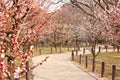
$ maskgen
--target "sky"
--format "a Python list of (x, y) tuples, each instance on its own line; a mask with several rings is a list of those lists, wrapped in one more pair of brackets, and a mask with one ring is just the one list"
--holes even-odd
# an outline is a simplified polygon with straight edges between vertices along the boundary
[[(50, 6), (49, 12), (51, 12), (59, 9), (66, 3), (70, 1), (68, 0), (63, 0), (63, 2), (59, 2), (58, 4), (54, 4)], [(55, 3), (59, 0), (51, 0), (54, 1)]]

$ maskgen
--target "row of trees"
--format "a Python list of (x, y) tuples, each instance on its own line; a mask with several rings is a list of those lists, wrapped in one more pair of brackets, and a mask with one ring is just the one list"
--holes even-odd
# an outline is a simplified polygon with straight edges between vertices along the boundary
[(93, 55), (93, 67), (92, 71), (94, 72), (95, 68), (95, 60), (97, 56), (100, 52), (101, 49), (100, 46), (98, 51), (96, 51), (97, 45), (100, 43), (104, 43), (106, 50), (108, 45), (113, 45), (113, 46), (118, 48), (118, 53), (119, 51), (119, 37), (120, 33), (119, 28), (120, 30), (119, 16), (120, 8), (119, 10), (120, 2), (119, 0), (71, 0), (69, 1), (73, 4), (67, 3), (58, 11), (56, 13), (52, 18), (53, 18), (50, 25), (52, 28), (53, 29), (50, 34), (47, 34), (46, 40), (48, 40), (49, 44), (50, 45), (55, 47), (57, 46), (73, 43), (75, 47), (76, 45), (79, 49), (79, 46), (77, 46), (80, 42), (87, 42), (91, 46), (89, 50)]
[[(87, 35), (88, 41), (91, 45), (91, 52), (93, 55), (93, 67), (92, 71), (94, 72), (95, 68), (95, 60), (97, 56), (100, 52), (101, 51), (96, 52), (96, 47), (101, 37), (102, 38), (104, 38), (100, 36), (104, 36), (106, 43), (107, 44), (107, 42), (111, 40), (111, 42), (109, 43), (113, 44), (113, 46), (118, 48), (118, 53), (119, 51), (119, 47), (120, 43), (119, 42), (120, 38), (119, 40), (120, 28), (120, 22), (119, 24), (120, 18), (119, 19), (120, 13), (120, 7), (119, 9), (120, 5), (120, 0), (70, 0), (73, 5), (78, 8), (83, 12), (85, 18), (88, 23), (86, 24), (88, 24), (86, 29), (88, 33)], [(105, 46), (107, 47), (107, 45)], [(100, 51), (100, 48), (99, 49)]]

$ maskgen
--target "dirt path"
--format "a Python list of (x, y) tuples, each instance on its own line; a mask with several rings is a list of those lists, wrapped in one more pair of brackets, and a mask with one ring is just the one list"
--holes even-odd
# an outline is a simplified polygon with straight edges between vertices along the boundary
[[(63, 54), (53, 54), (49, 55), (49, 59), (42, 65), (38, 67), (33, 70), (34, 80), (99, 80), (97, 79), (96, 79), (88, 74), (88, 73), (85, 72), (81, 69), (74, 65), (74, 62), (71, 62), (70, 59), (71, 53), (67, 53)], [(35, 57), (33, 58), (33, 62), (34, 64), (38, 63), (46, 57), (46, 55), (42, 55), (42, 56)]]

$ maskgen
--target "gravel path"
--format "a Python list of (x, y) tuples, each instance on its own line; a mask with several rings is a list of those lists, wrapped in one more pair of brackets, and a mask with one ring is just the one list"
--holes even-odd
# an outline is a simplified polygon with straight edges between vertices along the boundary
[[(98, 80), (94, 78), (87, 73), (82, 70), (82, 69), (77, 67), (77, 66), (74, 65), (74, 62), (71, 62), (70, 59), (71, 53), (66, 53), (64, 54), (53, 54), (49, 55), (49, 57), (47, 61), (48, 62), (44, 62), (43, 65), (42, 65), (38, 67), (33, 70), (34, 80)], [(41, 60), (42, 60), (48, 55), (41, 55), (43, 56), (34, 57), (33, 59), (33, 63), (35, 64), (41, 62)]]

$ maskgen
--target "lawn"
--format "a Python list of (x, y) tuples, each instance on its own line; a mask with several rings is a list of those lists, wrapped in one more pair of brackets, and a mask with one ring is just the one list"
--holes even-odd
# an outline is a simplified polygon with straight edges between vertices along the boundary
[[(34, 53), (33, 56), (38, 56), (41, 55), (41, 54), (44, 55), (44, 54), (51, 54), (51, 47), (38, 47), (38, 48), (35, 48), (35, 51)], [(60, 53), (60, 47), (57, 47), (57, 51), (55, 50), (55, 48), (52, 48), (52, 54), (55, 54), (55, 53)], [(62, 53), (68, 52), (68, 48), (67, 47), (62, 47), (61, 51), (62, 50)], [(72, 48), (69, 48), (69, 51), (72, 51)], [(40, 53), (42, 53), (40, 54)], [(40, 51), (41, 51), (41, 52)]]
[[(101, 62), (105, 62), (105, 75), (104, 76), (108, 78), (110, 80), (111, 80), (112, 69), (112, 65), (116, 65), (116, 70), (117, 68), (116, 73), (116, 79), (114, 80), (120, 80), (120, 53), (110, 52), (106, 53), (102, 53), (97, 56), (96, 63), (96, 67), (95, 72), (100, 78), (101, 68)], [(90, 72), (92, 69), (92, 55), (90, 54), (86, 56), (88, 56), (88, 68), (87, 68)], [(80, 65), (83, 67), (85, 67), (85, 57), (82, 57), (82, 63)], [(79, 61), (79, 57), (75, 57), (75, 61), (79, 63), (80, 59)]]

